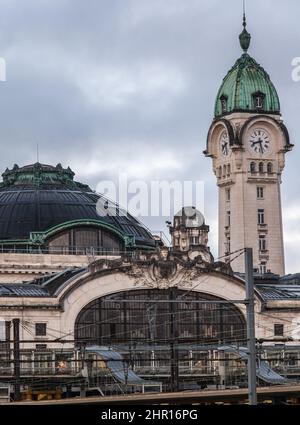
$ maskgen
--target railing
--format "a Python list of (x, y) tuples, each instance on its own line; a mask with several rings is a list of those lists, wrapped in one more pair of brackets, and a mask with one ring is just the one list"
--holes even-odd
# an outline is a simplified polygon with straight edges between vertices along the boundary
[(64, 255), (75, 255), (98, 256), (119, 256), (126, 253), (129, 254), (125, 250), (115, 249), (116, 248), (95, 247), (67, 246), (60, 246), (38, 247), (34, 247), (28, 246), (24, 247), (20, 247), (16, 245), (12, 246), (7, 246), (2, 244), (0, 247), (0, 253), (11, 253), (34, 254), (41, 254)]
[[(82, 370), (84, 361), (80, 357), (80, 353), (76, 350), (71, 351), (53, 350), (49, 350), (42, 352), (39, 350), (20, 350), (20, 372), (21, 376), (48, 375), (52, 376), (63, 375), (77, 375)], [(13, 350), (8, 350), (4, 352), (0, 352), (0, 376), (13, 376), (15, 363), (13, 356)]]
[[(67, 377), (77, 377), (80, 379), (84, 378), (83, 371), (86, 367), (89, 372), (89, 376), (104, 376), (108, 374), (105, 361), (89, 355), (85, 352), (78, 349), (53, 349), (48, 350), (28, 349), (20, 350), (20, 371), (21, 377), (32, 376)], [(226, 358), (206, 360), (194, 359), (178, 359), (178, 368), (179, 376), (218, 376), (222, 375), (226, 381), (236, 382), (239, 376), (247, 375), (245, 363), (238, 358)], [(139, 375), (145, 377), (151, 377), (161, 375), (169, 375), (171, 371), (170, 364), (168, 359), (160, 360), (161, 353), (157, 353), (158, 358), (150, 360), (145, 357), (136, 360), (123, 358), (126, 363), (126, 367), (131, 367)], [(270, 367), (283, 375), (293, 374), (300, 375), (300, 359), (279, 359), (278, 361), (270, 360)], [(13, 349), (2, 349), (0, 352), (0, 377), (13, 377), (15, 364), (13, 353)]]

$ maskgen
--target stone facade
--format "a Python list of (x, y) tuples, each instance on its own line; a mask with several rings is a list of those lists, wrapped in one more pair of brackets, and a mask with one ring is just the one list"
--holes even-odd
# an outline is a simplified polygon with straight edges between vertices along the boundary
[[(285, 163), (285, 153), (291, 149), (280, 116), (276, 115), (262, 115), (242, 113), (233, 113), (222, 119), (214, 121), (209, 131), (206, 155), (212, 158), (214, 172), (216, 176), (219, 189), (219, 255), (223, 256), (229, 253), (245, 247), (253, 247), (254, 257), (254, 267), (259, 272), (264, 273), (269, 271), (282, 276), (285, 272), (281, 200), (280, 186), (281, 178)], [(251, 138), (256, 129), (264, 129), (270, 140), (270, 148), (264, 153), (254, 151), (251, 147)], [(234, 270), (238, 272), (244, 272), (244, 266), (242, 258), (237, 258), (232, 264)], [(226, 156), (222, 151), (222, 138), (225, 134), (228, 141), (228, 152)], [(258, 218), (259, 210), (262, 210), (263, 217), (260, 224)], [(265, 238), (265, 245), (260, 244), (259, 240)], [(229, 255), (229, 259), (233, 257)]]
[(114, 259), (114, 256), (74, 255), (37, 254), (13, 253), (0, 253), (0, 283), (12, 283), (29, 282), (36, 278), (57, 273), (69, 268), (80, 267), (87, 267), (92, 262), (98, 259), (105, 258), (109, 258)]
[[(175, 286), (188, 292), (193, 291), (216, 296), (224, 300), (245, 300), (245, 285), (244, 280), (233, 275), (229, 265), (222, 263), (208, 263), (199, 256), (194, 260), (169, 254), (165, 256), (160, 254), (143, 254), (139, 259), (133, 260), (126, 258), (114, 260), (98, 260), (77, 276), (65, 282), (49, 297), (10, 297), (0, 296), (0, 319), (7, 322), (17, 317), (26, 325), (21, 328), (20, 340), (32, 340), (32, 332), (36, 323), (47, 323), (47, 334), (43, 337), (34, 337), (32, 344), (21, 344), (21, 348), (34, 348), (40, 342), (47, 343), (47, 348), (58, 347), (53, 341), (58, 338), (65, 340), (64, 348), (74, 348), (74, 332), (76, 319), (83, 308), (93, 300), (122, 291), (130, 291), (140, 289), (152, 289), (159, 288), (164, 289)], [(300, 299), (273, 300), (265, 301), (257, 288), (255, 295), (255, 307), (256, 337), (272, 344), (274, 339), (274, 324), (281, 324), (285, 327), (282, 339), (300, 339), (295, 333), (297, 318), (300, 314)], [(241, 303), (236, 305), (245, 317), (245, 305)]]

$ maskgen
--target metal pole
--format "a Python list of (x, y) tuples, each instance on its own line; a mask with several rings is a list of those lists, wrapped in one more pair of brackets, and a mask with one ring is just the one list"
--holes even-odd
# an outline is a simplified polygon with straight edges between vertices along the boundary
[(245, 262), (246, 284), (246, 294), (247, 328), (247, 334), (248, 356), (248, 382), (249, 404), (252, 405), (257, 405), (256, 375), (256, 350), (255, 327), (255, 322), (254, 299), (254, 288), (253, 265), (253, 252), (252, 248), (245, 248)]
[[(171, 392), (179, 391), (179, 367), (178, 344), (176, 315), (177, 309), (177, 304), (171, 302), (170, 304), (170, 354), (171, 360), (170, 364), (171, 368)], [(177, 297), (177, 287), (172, 287), (168, 290), (170, 291), (169, 300), (174, 301)]]
[(20, 327), (20, 319), (13, 319), (13, 336), (14, 358), (14, 373), (15, 377), (14, 396), (14, 400), (18, 402), (21, 398), (20, 383), (20, 337), (19, 333)]

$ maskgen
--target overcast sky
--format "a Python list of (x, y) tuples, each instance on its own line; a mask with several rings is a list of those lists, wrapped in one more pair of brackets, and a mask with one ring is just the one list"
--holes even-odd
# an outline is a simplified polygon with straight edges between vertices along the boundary
[[(210, 243), (213, 253), (217, 255), (217, 191), (210, 160), (203, 156), (207, 132), (212, 120), (215, 97), (223, 77), (241, 54), (238, 37), (241, 30), (242, 0), (0, 0), (0, 54), (7, 62), (7, 82), (0, 82), (0, 135), (1, 145), (0, 168), (12, 167), (14, 163), (22, 165), (36, 161), (36, 145), (39, 144), (40, 162), (70, 166), (76, 173), (77, 180), (85, 182), (94, 188), (101, 179), (118, 180), (118, 172), (126, 172), (131, 179), (205, 180), (205, 210), (206, 222), (211, 225)], [(284, 214), (287, 272), (299, 272), (298, 255), (300, 244), (299, 150), (298, 143), (300, 131), (300, 83), (292, 80), (291, 59), (300, 56), (300, 0), (248, 0), (247, 10), (248, 28), (252, 36), (250, 53), (270, 74), (280, 96), (283, 116), (290, 132), (291, 140), (296, 146), (288, 158), (282, 186)], [(143, 222), (154, 230), (165, 230), (165, 218), (156, 219), (144, 218)]]

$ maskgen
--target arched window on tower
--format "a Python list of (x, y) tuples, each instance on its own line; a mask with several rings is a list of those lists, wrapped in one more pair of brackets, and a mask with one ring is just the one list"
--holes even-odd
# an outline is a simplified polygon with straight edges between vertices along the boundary
[(222, 176), (222, 169), (221, 165), (218, 169), (218, 177), (221, 178)]
[(226, 113), (228, 108), (227, 107), (227, 103), (228, 99), (227, 96), (223, 95), (220, 98), (222, 110), (222, 113)]
[(264, 110), (264, 104), (265, 94), (261, 92), (257, 92), (253, 94), (253, 97), (254, 109), (259, 110)]
[(227, 176), (230, 176), (231, 174), (231, 167), (229, 163), (227, 166)]
[(251, 174), (255, 174), (256, 172), (256, 163), (255, 162), (251, 162), (250, 166), (250, 170)]
[(264, 173), (264, 164), (265, 163), (261, 162), (259, 164), (259, 173), (262, 174)]
[(226, 177), (226, 165), (224, 165), (223, 168), (223, 177)]
[(269, 162), (267, 165), (267, 170), (268, 174), (272, 174), (273, 172), (273, 167), (272, 163)]

